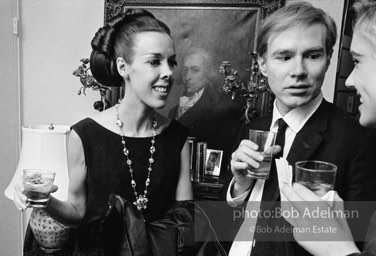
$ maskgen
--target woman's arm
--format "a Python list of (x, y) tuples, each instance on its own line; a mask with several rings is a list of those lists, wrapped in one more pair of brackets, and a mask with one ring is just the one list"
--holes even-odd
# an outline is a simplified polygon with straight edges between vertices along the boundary
[(189, 146), (188, 141), (186, 141), (183, 148), (181, 152), (180, 177), (179, 175), (179, 177), (177, 189), (176, 194), (176, 200), (179, 201), (188, 200), (192, 200), (193, 198), (192, 186), (190, 178), (189, 157)]
[(78, 225), (84, 216), (86, 211), (86, 184), (85, 182), (87, 173), (83, 148), (81, 140), (75, 131), (73, 129), (70, 133), (68, 141), (68, 162), (69, 178), (68, 201), (61, 201), (51, 196), (50, 200), (45, 210), (51, 217), (65, 225), (74, 226)]

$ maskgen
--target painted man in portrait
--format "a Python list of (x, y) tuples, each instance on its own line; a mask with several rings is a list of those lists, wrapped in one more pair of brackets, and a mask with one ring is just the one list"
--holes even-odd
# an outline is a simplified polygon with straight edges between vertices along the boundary
[(231, 97), (224, 92), (222, 88), (222, 84), (214, 84), (214, 77), (219, 75), (217, 68), (219, 65), (214, 64), (211, 56), (209, 52), (201, 48), (192, 48), (185, 53), (182, 69), (183, 92), (179, 100), (179, 105), (174, 106), (169, 113), (169, 118), (177, 119), (189, 129), (189, 136), (196, 137), (197, 141), (207, 142), (207, 147), (211, 149), (223, 150), (224, 152), (221, 170), (225, 170), (232, 150), (232, 143), (235, 138), (242, 112), (243, 103), (231, 100)]

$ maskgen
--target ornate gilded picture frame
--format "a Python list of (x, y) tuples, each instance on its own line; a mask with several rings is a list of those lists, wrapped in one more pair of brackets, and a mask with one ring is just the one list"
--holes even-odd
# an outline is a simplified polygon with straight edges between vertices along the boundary
[[(183, 89), (182, 82), (182, 64), (184, 54), (192, 48), (199, 48), (209, 52), (212, 58), (211, 70), (213, 82), (218, 90), (221, 90), (224, 83), (223, 77), (219, 74), (218, 69), (223, 60), (227, 60), (231, 62), (232, 66), (239, 71), (240, 78), (246, 81), (249, 77), (249, 70), (252, 60), (251, 53), (255, 51), (256, 47), (256, 39), (259, 26), (263, 18), (284, 5), (284, 0), (192, 0), (188, 1), (168, 0), (105, 0), (105, 22), (117, 14), (123, 12), (128, 8), (143, 8), (149, 11), (157, 18), (167, 24), (171, 30), (171, 34), (175, 44), (178, 65), (175, 71), (175, 81), (174, 86), (170, 93), (166, 106), (161, 110), (162, 114), (168, 115), (172, 108), (177, 105)], [(112, 104), (116, 103), (121, 94), (120, 90), (113, 90), (111, 100)]]

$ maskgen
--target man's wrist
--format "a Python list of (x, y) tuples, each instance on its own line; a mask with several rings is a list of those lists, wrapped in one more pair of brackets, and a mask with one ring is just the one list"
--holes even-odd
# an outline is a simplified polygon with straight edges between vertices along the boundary
[(235, 178), (231, 191), (231, 196), (233, 197), (237, 197), (241, 195), (250, 190), (255, 181), (255, 179), (250, 179), (250, 181), (247, 185), (247, 183), (239, 184)]

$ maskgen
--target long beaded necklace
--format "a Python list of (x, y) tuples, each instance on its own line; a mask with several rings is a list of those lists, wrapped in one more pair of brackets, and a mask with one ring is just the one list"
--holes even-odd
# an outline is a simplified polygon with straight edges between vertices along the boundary
[(133, 203), (137, 208), (140, 211), (147, 208), (147, 201), (148, 203), (147, 192), (148, 187), (151, 181), (150, 176), (152, 169), (152, 165), (154, 162), (153, 156), (156, 151), (155, 145), (155, 140), (156, 132), (157, 122), (154, 117), (152, 122), (153, 132), (153, 136), (151, 140), (151, 146), (149, 150), (151, 154), (149, 160), (148, 174), (145, 183), (145, 187), (144, 194), (138, 194), (136, 190), (136, 183), (133, 176), (134, 171), (132, 167), (132, 162), (129, 156), (130, 153), (128, 148), (126, 148), (126, 143), (125, 138), (122, 127), (123, 127), (123, 122), (119, 118), (119, 114), (118, 105), (116, 105), (116, 120), (117, 118), (116, 124), (120, 129), (120, 133), (122, 141), (121, 142), (123, 146), (123, 153), (126, 157), (126, 164), (128, 165), (131, 178), (131, 185), (133, 189), (136, 200)]

